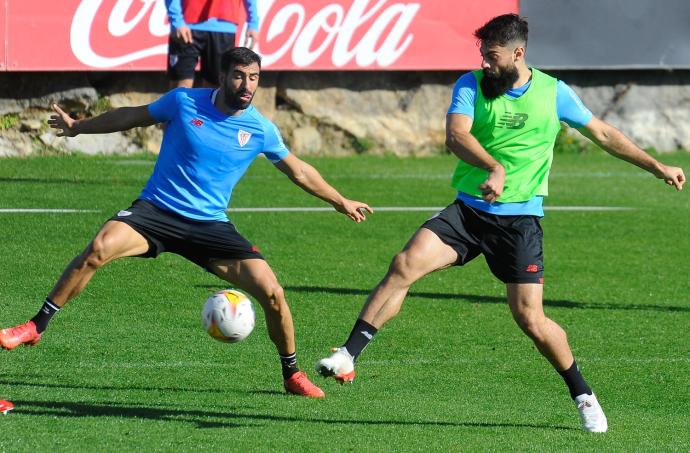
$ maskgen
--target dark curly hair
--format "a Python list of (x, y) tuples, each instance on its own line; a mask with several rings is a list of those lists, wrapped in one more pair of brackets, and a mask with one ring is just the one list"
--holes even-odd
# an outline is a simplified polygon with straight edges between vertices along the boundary
[(222, 72), (227, 74), (230, 69), (238, 65), (243, 66), (247, 66), (253, 63), (257, 63), (261, 68), (261, 57), (250, 49), (245, 47), (237, 47), (228, 50), (222, 54), (220, 68)]
[(495, 17), (474, 32), (474, 36), (482, 42), (491, 45), (495, 45), (504, 46), (510, 42), (521, 41), (526, 46), (528, 38), (528, 24), (525, 18), (515, 14), (506, 14)]

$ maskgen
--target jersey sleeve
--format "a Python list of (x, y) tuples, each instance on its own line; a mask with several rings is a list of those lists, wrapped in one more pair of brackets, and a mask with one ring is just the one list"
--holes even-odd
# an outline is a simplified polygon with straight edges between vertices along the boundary
[(473, 118), (474, 116), (474, 106), (476, 98), (476, 84), (477, 86), (476, 78), (472, 72), (469, 72), (462, 75), (456, 82), (453, 91), (450, 105), (447, 114), (463, 114)]
[(257, 0), (244, 0), (244, 4), (247, 14), (247, 18), (248, 28), (251, 30), (259, 30), (259, 18), (258, 13)]
[(564, 82), (559, 80), (557, 84), (557, 112), (559, 120), (563, 121), (571, 127), (577, 128), (585, 126), (589, 122), (593, 116), (592, 112), (586, 107), (574, 91)]
[(165, 0), (165, 3), (169, 18), (170, 23), (172, 28), (176, 29), (186, 25), (182, 12), (181, 1), (179, 0)]
[(181, 89), (175, 89), (170, 91), (152, 103), (148, 105), (148, 113), (158, 122), (166, 122), (171, 120), (178, 109), (177, 108), (178, 101), (177, 96)]
[(289, 155), (289, 151), (283, 141), (282, 137), (277, 127), (272, 122), (266, 122), (264, 126), (265, 131), (265, 135), (263, 153), (270, 161), (274, 163), (282, 160)]

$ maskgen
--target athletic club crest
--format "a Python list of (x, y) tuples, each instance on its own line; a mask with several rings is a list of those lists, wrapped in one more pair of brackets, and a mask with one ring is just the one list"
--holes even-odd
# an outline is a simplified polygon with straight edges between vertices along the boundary
[(250, 133), (240, 129), (238, 132), (238, 142), (240, 146), (240, 147), (244, 147), (248, 142), (250, 139), (252, 134)]

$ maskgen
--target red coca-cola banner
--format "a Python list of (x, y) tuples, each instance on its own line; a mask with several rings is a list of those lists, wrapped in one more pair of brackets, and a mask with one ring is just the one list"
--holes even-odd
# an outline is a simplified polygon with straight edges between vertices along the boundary
[[(0, 44), (6, 43), (6, 8), (0, 5)], [(6, 71), (6, 45), (2, 45), (2, 48), (0, 48), (0, 71)]]
[[(279, 70), (433, 70), (474, 68), (480, 61), (473, 31), (489, 19), (500, 14), (518, 11), (518, 0), (258, 0), (259, 15), (261, 20), (259, 45), (256, 50), (263, 56), (264, 68)], [(163, 70), (165, 66), (169, 25), (164, 0), (8, 0), (0, 14), (0, 29), (6, 45), (0, 50), (0, 70), (19, 71), (89, 70)]]

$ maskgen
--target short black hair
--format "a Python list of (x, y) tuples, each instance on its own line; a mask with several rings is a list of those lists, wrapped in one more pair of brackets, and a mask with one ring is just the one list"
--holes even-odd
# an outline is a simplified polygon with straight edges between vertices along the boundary
[(248, 66), (256, 62), (261, 69), (261, 57), (250, 49), (245, 47), (235, 47), (224, 52), (221, 57), (220, 71), (227, 74), (234, 66)]
[(527, 44), (528, 36), (528, 24), (526, 18), (520, 16), (516, 14), (505, 14), (493, 18), (474, 32), (474, 36), (482, 42), (491, 45), (495, 45), (504, 46), (510, 42), (521, 41)]

